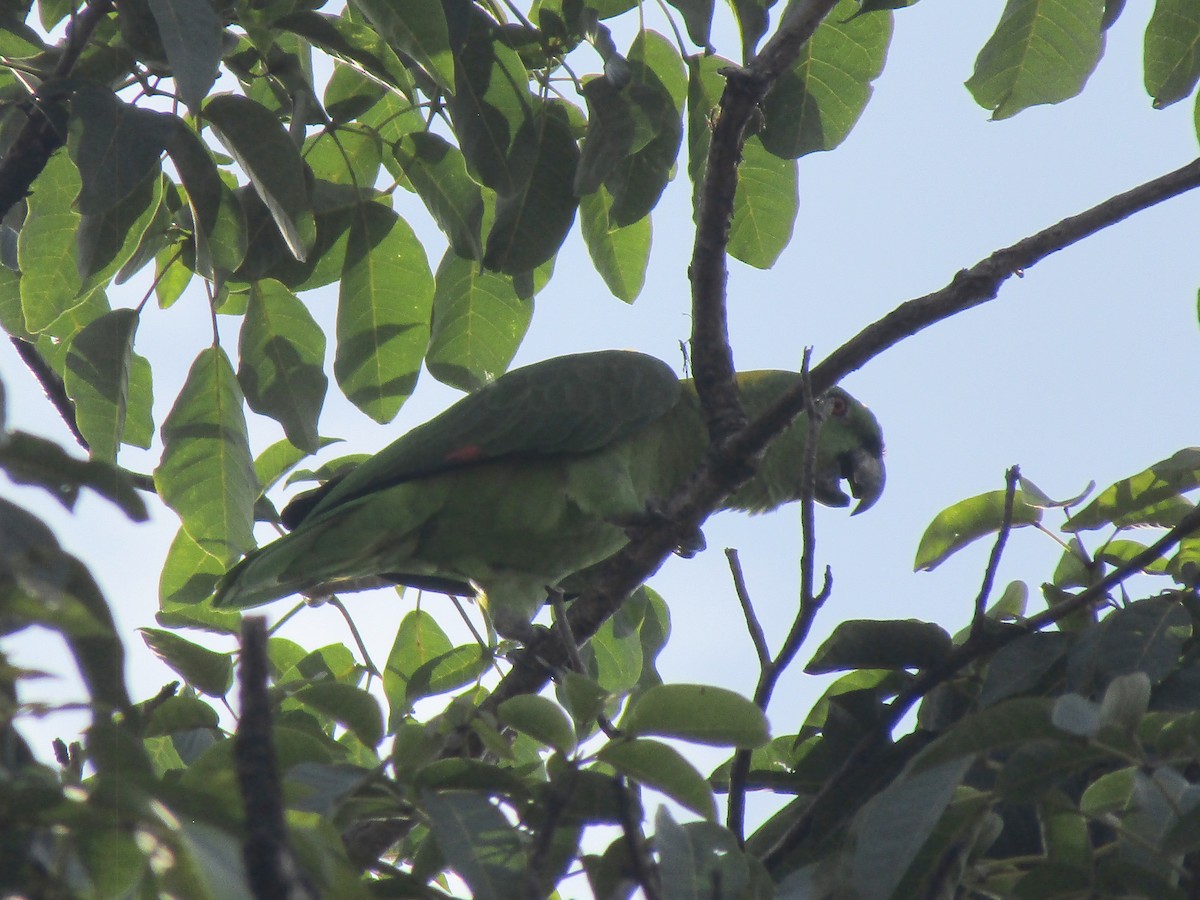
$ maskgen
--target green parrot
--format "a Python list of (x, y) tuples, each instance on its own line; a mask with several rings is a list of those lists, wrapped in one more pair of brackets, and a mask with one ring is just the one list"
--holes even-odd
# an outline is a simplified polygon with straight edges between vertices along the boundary
[[(602, 351), (558, 357), (511, 371), (405, 435), (352, 470), (296, 498), (282, 513), (289, 534), (246, 555), (218, 584), (214, 602), (221, 607), (254, 607), (295, 593), (316, 597), (391, 583), (480, 598), (501, 636), (524, 639), (547, 593), (573, 575), (611, 556), (628, 542), (631, 527), (646, 522), (701, 461), (709, 442), (696, 390), (658, 359), (631, 351)], [(885, 480), (882, 433), (873, 413), (838, 387), (817, 401), (823, 420), (816, 457), (815, 499), (829, 506), (850, 505), (840, 481), (846, 479), (862, 513), (879, 499)], [(722, 508), (762, 513), (799, 498), (808, 424), (803, 414), (767, 450), (755, 476), (726, 499)], [(800, 380), (798, 373), (754, 370), (737, 375), (747, 413), (753, 417)]]

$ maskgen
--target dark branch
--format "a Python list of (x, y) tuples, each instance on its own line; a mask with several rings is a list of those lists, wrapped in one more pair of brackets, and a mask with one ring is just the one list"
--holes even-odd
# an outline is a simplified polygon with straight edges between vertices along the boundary
[(263, 617), (249, 616), (243, 620), (239, 674), (241, 712), (234, 744), (237, 776), (244, 806), (246, 835), (243, 845), (243, 854), (249, 886), (258, 900), (300, 900), (317, 896), (298, 868), (288, 844), (281, 787), (273, 747), (271, 706), (268, 691), (267, 631)]
[[(691, 345), (694, 378), (711, 439), (717, 446), (743, 427), (746, 421), (736, 386), (734, 364), (728, 335), (726, 301), (727, 271), (727, 248), (746, 127), (777, 78), (796, 61), (801, 49), (836, 4), (836, 0), (809, 0), (793, 5), (775, 33), (758, 56), (743, 69), (732, 67), (724, 72), (727, 80), (710, 140), (704, 179), (698, 196), (698, 221), (689, 275), (692, 286), (693, 327)], [(751, 455), (739, 458), (731, 457), (724, 462), (743, 468), (754, 461)]]
[(986, 618), (986, 608), (1005, 545), (1012, 527), (1013, 515), (1016, 491), (1020, 473), (1019, 467), (1015, 465), (1007, 469), (1005, 497), (1001, 525), (987, 564), (980, 591), (975, 600), (971, 629), (972, 636), (983, 628)]
[(17, 353), (43, 389), (46, 397), (59, 414), (79, 445), (85, 450), (90, 450), (89, 444), (77, 425), (74, 406), (66, 391), (64, 381), (53, 369), (32, 343), (18, 337), (12, 337), (10, 340)]
[(725, 552), (734, 582), (735, 592), (738, 598), (760, 666), (768, 664), (770, 660), (770, 653), (762, 626), (756, 615), (749, 595), (737, 550), (733, 548), (727, 548)]

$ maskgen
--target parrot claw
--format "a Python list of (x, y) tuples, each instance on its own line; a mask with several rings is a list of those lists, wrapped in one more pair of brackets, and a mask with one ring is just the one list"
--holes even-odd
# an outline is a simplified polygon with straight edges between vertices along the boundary
[[(637, 540), (646, 528), (671, 521), (659, 501), (651, 499), (641, 514), (624, 519), (618, 523), (623, 529), (630, 540)], [(707, 548), (707, 541), (701, 529), (697, 527), (681, 537), (673, 552), (682, 558), (689, 559)]]

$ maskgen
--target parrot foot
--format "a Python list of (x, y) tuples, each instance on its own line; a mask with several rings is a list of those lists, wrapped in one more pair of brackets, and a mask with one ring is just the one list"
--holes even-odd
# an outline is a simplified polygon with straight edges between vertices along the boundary
[[(655, 500), (650, 500), (642, 513), (625, 519), (619, 523), (631, 540), (639, 539), (641, 532), (647, 528), (671, 521), (661, 504)], [(682, 558), (689, 559), (707, 548), (707, 542), (702, 530), (697, 527), (683, 534), (673, 552)]]

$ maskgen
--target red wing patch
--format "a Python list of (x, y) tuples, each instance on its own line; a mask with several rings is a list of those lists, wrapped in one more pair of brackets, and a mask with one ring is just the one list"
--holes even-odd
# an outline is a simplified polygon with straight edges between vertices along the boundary
[(484, 449), (477, 445), (467, 445), (457, 449), (446, 455), (445, 462), (466, 463), (477, 461), (485, 456)]

